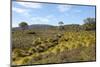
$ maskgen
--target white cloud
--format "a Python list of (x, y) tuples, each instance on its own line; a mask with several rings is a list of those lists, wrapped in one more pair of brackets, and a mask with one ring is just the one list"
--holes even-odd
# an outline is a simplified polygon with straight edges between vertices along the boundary
[(54, 17), (54, 15), (47, 15), (46, 18), (50, 19)]
[(34, 24), (47, 24), (49, 21), (49, 19), (44, 17), (35, 17), (31, 18), (31, 19)]
[(22, 13), (26, 11), (25, 9), (13, 7), (12, 10), (19, 13)]
[(39, 17), (32, 17), (31, 19), (34, 25), (35, 24), (48, 24), (49, 23), (52, 18), (53, 20), (53, 15), (47, 15), (49, 16)]
[(43, 5), (39, 3), (35, 3), (25, 2), (18, 2), (16, 3), (27, 8), (41, 8), (42, 6)]
[(63, 12), (68, 11), (73, 7), (70, 5), (60, 5), (57, 7), (60, 12)]
[(13, 7), (12, 10), (18, 13), (19, 13), (24, 16), (29, 17), (30, 16), (29, 12), (30, 11), (25, 9)]
[(79, 13), (82, 12), (82, 11), (78, 9), (73, 12)]

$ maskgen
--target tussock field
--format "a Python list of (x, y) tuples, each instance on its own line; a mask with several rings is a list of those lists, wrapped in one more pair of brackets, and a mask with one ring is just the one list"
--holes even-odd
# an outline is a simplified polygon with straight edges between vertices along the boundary
[(11, 65), (17, 67), (15, 66), (28, 65), (36, 65), (47, 64), (64, 63), (83, 62), (89, 61), (88, 62), (96, 61), (96, 15), (96, 6), (83, 5), (67, 4), (63, 4), (57, 3), (59, 4), (52, 3), (48, 3), (30, 2), (19, 2), (13, 1), (12, 4), (12, 27), (11, 34), (12, 32), (11, 38), (12, 42), (11, 47), (12, 45), (11, 52)]
[(96, 59), (96, 38), (95, 34), (96, 35), (95, 31), (84, 31), (86, 30), (78, 31), (58, 31), (53, 29), (43, 30), (45, 31), (41, 30), (36, 30), (33, 29), (29, 30), (23, 30), (13, 31), (12, 34), (12, 65), (20, 65), (35, 64), (39, 64), (56, 63), (72, 62), (87, 61), (95, 61)]
[(21, 66), (21, 65), (25, 66), (30, 65), (52, 64), (64, 63), (83, 62), (89, 62), (96, 61), (96, 6), (94, 5), (88, 5), (68, 4), (52, 3), (26, 2), (19, 2), (13, 1), (12, 4), (12, 23), (11, 38), (12, 42), (11, 47), (12, 45), (11, 52), (11, 65), (16, 67), (17, 66)]

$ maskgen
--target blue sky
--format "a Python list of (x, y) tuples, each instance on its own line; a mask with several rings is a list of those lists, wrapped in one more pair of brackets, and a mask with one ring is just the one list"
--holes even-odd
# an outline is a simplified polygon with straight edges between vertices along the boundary
[(86, 6), (72, 5), (56, 4), (39, 3), (23, 2), (14, 2), (16, 1), (12, 2), (12, 27), (17, 27), (19, 23), (24, 21), (28, 23), (29, 25), (34, 24), (47, 24), (54, 25), (58, 25), (59, 20), (60, 21), (63, 21), (65, 25), (66, 24), (81, 24), (85, 23), (82, 21), (86, 18), (91, 17), (95, 18), (95, 7), (93, 6)]

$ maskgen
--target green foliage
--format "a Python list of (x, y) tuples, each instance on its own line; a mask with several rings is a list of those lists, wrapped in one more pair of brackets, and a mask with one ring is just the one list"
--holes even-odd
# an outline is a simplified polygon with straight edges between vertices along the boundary
[(58, 24), (61, 26), (64, 24), (61, 20)]
[(58, 28), (59, 30), (63, 30), (64, 28), (63, 24), (65, 24), (61, 21), (57, 24), (59, 24)]
[(88, 18), (83, 21), (85, 22), (83, 26), (85, 29), (86, 30), (95, 30), (96, 28), (96, 19), (94, 18)]
[(21, 22), (19, 25), (20, 28), (21, 26), (22, 30), (23, 30), (27, 28), (28, 28), (28, 24), (25, 22)]

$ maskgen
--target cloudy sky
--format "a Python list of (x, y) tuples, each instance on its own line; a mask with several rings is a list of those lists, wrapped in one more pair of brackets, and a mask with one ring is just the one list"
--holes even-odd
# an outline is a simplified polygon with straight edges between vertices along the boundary
[(54, 25), (58, 25), (59, 20), (60, 21), (63, 21), (65, 25), (66, 24), (82, 24), (84, 23), (83, 20), (88, 17), (94, 17), (95, 19), (95, 7), (93, 6), (86, 6), (72, 5), (56, 4), (39, 3), (25, 2), (14, 2), (16, 1), (12, 2), (12, 25), (13, 27), (17, 27), (19, 23), (24, 21), (28, 23), (29, 25), (34, 24), (47, 24)]

